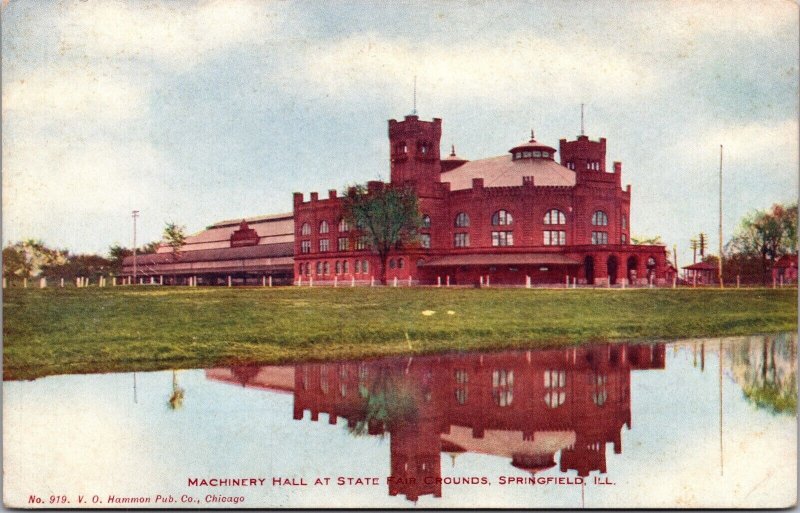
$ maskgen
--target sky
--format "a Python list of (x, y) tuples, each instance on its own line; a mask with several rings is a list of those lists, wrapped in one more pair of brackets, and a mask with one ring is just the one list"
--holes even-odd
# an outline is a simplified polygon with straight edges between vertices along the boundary
[(746, 213), (798, 198), (798, 6), (788, 1), (709, 2), (695, 1), (484, 1), (314, 2), (264, 1), (160, 2), (76, 0), (37, 3), (9, 0), (2, 5), (2, 142), (3, 242), (32, 238), (76, 252), (106, 253), (110, 244), (132, 245), (132, 210), (139, 210), (138, 243), (159, 239), (167, 221), (185, 225), (190, 234), (216, 221), (292, 211), (292, 192), (325, 191), (389, 176), (387, 120), (411, 114), (416, 75), (418, 113), (422, 119), (443, 118), (442, 154), (454, 144), (459, 155), (472, 160), (504, 154), (536, 128), (537, 140), (556, 146), (560, 138), (574, 138), (580, 131), (580, 104), (585, 104), (585, 131), (592, 139), (607, 138), (608, 162), (623, 161), (623, 185), (632, 184), (631, 226), (633, 236), (660, 236), (670, 247), (677, 244), (679, 264), (690, 263), (689, 239), (705, 231), (715, 249), (718, 238), (718, 181), (720, 148), (723, 144), (723, 233), (726, 241)]

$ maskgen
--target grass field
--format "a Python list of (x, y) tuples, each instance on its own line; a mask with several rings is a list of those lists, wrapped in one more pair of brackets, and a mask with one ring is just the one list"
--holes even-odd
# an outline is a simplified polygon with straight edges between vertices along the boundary
[(220, 288), (120, 287), (72, 289), (6, 289), (3, 302), (4, 379), (29, 379), (51, 374), (192, 368), (248, 363), (269, 363), (464, 350), (551, 346), (561, 344), (640, 339), (665, 339), (793, 331), (797, 330), (797, 289), (710, 289), (566, 290), (392, 288), (258, 288), (240, 289)]

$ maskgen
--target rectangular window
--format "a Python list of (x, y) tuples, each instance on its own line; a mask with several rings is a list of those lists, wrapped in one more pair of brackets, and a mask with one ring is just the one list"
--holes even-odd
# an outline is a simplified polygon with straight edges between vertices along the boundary
[(341, 238), (338, 238), (338, 251), (348, 251), (349, 249), (349, 239), (345, 237)]
[(566, 245), (566, 231), (562, 230), (545, 230), (543, 239), (544, 245)]
[(309, 240), (304, 240), (302, 241), (301, 242), (301, 253), (310, 253), (311, 251), (311, 241)]
[(469, 233), (456, 233), (454, 236), (454, 247), (469, 247)]
[(421, 247), (426, 248), (430, 248), (431, 246), (431, 238), (430, 234), (422, 234), (421, 233), (420, 238)]
[(513, 246), (513, 232), (509, 231), (493, 231), (492, 234), (492, 246), (500, 247), (501, 246)]
[(329, 239), (320, 239), (319, 242), (319, 251), (321, 252), (325, 252), (329, 251)]
[(592, 244), (599, 245), (608, 244), (608, 232), (592, 232)]
[(368, 240), (367, 236), (360, 236), (356, 241), (356, 250), (364, 250), (368, 248), (369, 247)]

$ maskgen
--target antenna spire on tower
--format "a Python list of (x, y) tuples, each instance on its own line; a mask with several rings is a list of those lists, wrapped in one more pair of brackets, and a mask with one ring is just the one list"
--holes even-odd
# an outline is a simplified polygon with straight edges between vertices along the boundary
[(581, 136), (585, 135), (584, 128), (584, 105), (585, 104), (581, 103), (581, 123), (580, 134)]
[(415, 115), (417, 114), (416, 101), (417, 80), (417, 76), (415, 74), (414, 78), (413, 95), (413, 105), (412, 114)]

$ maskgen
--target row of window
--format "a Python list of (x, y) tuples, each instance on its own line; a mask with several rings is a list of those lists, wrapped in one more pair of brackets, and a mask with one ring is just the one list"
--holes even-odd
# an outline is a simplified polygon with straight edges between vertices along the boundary
[[(567, 244), (566, 230), (544, 230), (543, 235), (543, 246), (562, 246)], [(492, 246), (501, 247), (514, 245), (513, 231), (492, 231)], [(453, 247), (458, 248), (470, 247), (470, 237), (468, 232), (454, 233)], [(608, 244), (608, 232), (592, 231), (591, 243), (595, 245)], [(419, 240), (421, 248), (431, 248), (431, 234), (419, 234)], [(350, 238), (339, 238), (337, 247), (338, 251), (350, 251)], [(355, 250), (364, 250), (369, 248), (369, 242), (367, 237), (359, 237), (356, 241)], [(319, 253), (330, 252), (330, 239), (319, 239)], [(301, 254), (307, 254), (311, 253), (311, 241), (304, 239), (301, 243)], [(621, 244), (627, 244), (627, 236), (622, 233), (621, 238)]]
[[(545, 214), (542, 222), (546, 225), (561, 225), (566, 224), (566, 215), (561, 211), (557, 209), (550, 209)], [(513, 216), (506, 210), (499, 210), (492, 215), (490, 223), (494, 226), (507, 226), (513, 224)], [(598, 210), (593, 213), (591, 223), (595, 226), (608, 226), (608, 217), (605, 212)], [(467, 213), (462, 212), (457, 214), (454, 224), (456, 228), (470, 227), (470, 219)], [(330, 224), (326, 221), (320, 221), (318, 234), (326, 234), (330, 232)], [(350, 231), (350, 226), (343, 217), (338, 224), (338, 231), (342, 233)], [(422, 217), (422, 228), (427, 229), (431, 227), (431, 217), (425, 213)], [(311, 225), (308, 223), (304, 223), (301, 228), (301, 236), (307, 236), (311, 235)], [(627, 218), (624, 214), (621, 219), (622, 230), (627, 228)]]
[[(313, 265), (309, 262), (299, 264), (299, 275), (310, 276), (313, 268), (315, 275), (320, 276), (331, 275), (331, 263), (328, 261), (317, 261)], [(336, 260), (334, 263), (334, 275), (345, 275), (350, 273), (350, 265), (348, 260)], [(354, 269), (353, 274), (365, 274), (369, 273), (369, 264), (368, 260), (355, 260), (353, 265)], [(402, 269), (405, 265), (402, 258), (395, 261), (393, 260), (389, 263)]]
[[(492, 398), (496, 405), (503, 407), (509, 406), (513, 403), (514, 371), (507, 369), (497, 369), (492, 371)], [(544, 386), (546, 390), (544, 400), (548, 407), (556, 408), (565, 403), (566, 395), (566, 372), (562, 370), (545, 370), (544, 375)], [(594, 403), (598, 406), (604, 406), (608, 397), (606, 375), (594, 373), (587, 377), (591, 388), (591, 396)], [(468, 374), (466, 370), (457, 369), (454, 376), (457, 386), (454, 393), (458, 404), (466, 404), (468, 397)]]

